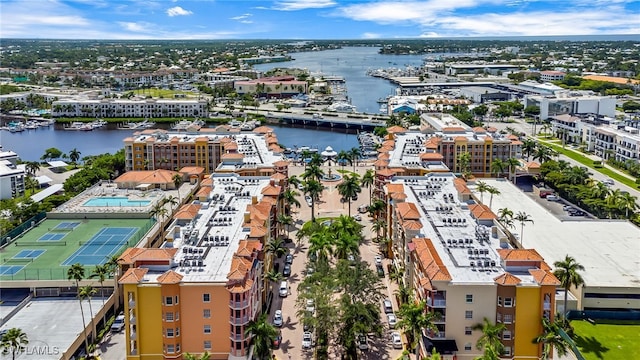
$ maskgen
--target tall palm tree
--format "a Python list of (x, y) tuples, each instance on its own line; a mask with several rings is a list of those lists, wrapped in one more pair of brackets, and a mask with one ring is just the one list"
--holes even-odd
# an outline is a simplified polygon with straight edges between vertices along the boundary
[(292, 217), (284, 214), (279, 214), (281, 215), (278, 215), (277, 221), (285, 230), (286, 228), (287, 239), (289, 236), (289, 227), (293, 224), (293, 220)]
[(376, 239), (379, 239), (381, 230), (383, 230), (386, 226), (386, 222), (382, 220), (374, 220), (372, 224), (371, 230), (376, 233)]
[(404, 286), (404, 284), (399, 284), (398, 288), (395, 292), (394, 290), (394, 294), (399, 300), (400, 304), (408, 303), (412, 298), (413, 296), (413, 291), (411, 287)]
[(93, 318), (92, 304), (91, 301), (92, 297), (97, 293), (97, 290), (91, 285), (86, 285), (81, 287), (79, 292), (78, 295), (81, 299), (87, 299), (89, 304), (90, 315), (91, 325), (92, 331), (95, 336), (96, 333), (97, 335), (95, 322)]
[(531, 155), (535, 150), (537, 146), (537, 142), (535, 140), (528, 138), (530, 139), (525, 139), (523, 142), (522, 149), (523, 153), (527, 156), (528, 161)]
[(542, 317), (542, 333), (532, 340), (534, 344), (542, 344), (542, 359), (547, 360), (551, 358), (554, 348), (560, 357), (567, 355), (570, 346), (564, 338), (560, 334), (560, 329), (562, 329), (562, 320), (558, 321), (559, 320), (550, 321), (547, 317)]
[(357, 166), (358, 162), (362, 155), (360, 148), (356, 147), (354, 147), (349, 150), (349, 154), (351, 162), (353, 166), (353, 170), (355, 173), (355, 167)]
[(498, 215), (500, 220), (507, 218), (512, 218), (514, 214), (512, 210), (507, 208), (501, 208), (499, 209), (498, 210)]
[(314, 232), (309, 238), (309, 245), (308, 254), (314, 254), (317, 256), (318, 260), (326, 264), (329, 258), (333, 253), (333, 237), (329, 231), (327, 227), (323, 227), (318, 231)]
[[(104, 288), (104, 282), (107, 278), (111, 272), (108, 265), (104, 264), (105, 265), (96, 265), (93, 272), (89, 277), (92, 278), (97, 278), (100, 284), (101, 289), (101, 293)], [(102, 303), (102, 307), (104, 308), (105, 302), (105, 298), (103, 294), (101, 294)], [(106, 324), (106, 311), (104, 311), (103, 316), (103, 324)]]
[(343, 199), (347, 200), (348, 204), (348, 215), (351, 216), (351, 206), (352, 198), (362, 191), (359, 182), (359, 176), (355, 173), (352, 175), (345, 174), (343, 177), (343, 181), (337, 186), (338, 192), (342, 197)]
[(255, 349), (255, 354), (259, 360), (264, 360), (271, 359), (271, 351), (273, 342), (278, 334), (277, 329), (268, 321), (266, 313), (263, 313), (255, 320), (250, 321), (245, 329), (245, 335), (250, 335)]
[(263, 274), (264, 279), (269, 282), (272, 291), (273, 287), (273, 284), (275, 284), (283, 280), (284, 275), (279, 271), (274, 270), (276, 269), (272, 269), (267, 271)]
[(520, 162), (518, 159), (514, 158), (510, 158), (505, 161), (506, 166), (509, 170), (509, 175), (511, 179), (511, 180), (515, 185), (516, 181), (516, 170), (519, 165), (520, 167)]
[(554, 262), (554, 267), (556, 268), (553, 273), (559, 281), (565, 292), (564, 295), (564, 304), (563, 302), (564, 309), (563, 318), (566, 318), (567, 308), (568, 291), (572, 287), (578, 287), (584, 283), (583, 277), (578, 273), (585, 270), (584, 266), (576, 262), (574, 258), (568, 255), (566, 255), (564, 260)]
[(624, 209), (625, 213), (625, 217), (630, 220), (630, 211), (632, 216), (637, 208), (638, 210), (637, 197), (633, 196), (628, 193), (623, 193), (619, 200), (619, 204), (622, 209)]
[(472, 326), (472, 330), (481, 330), (482, 334), (475, 345), (478, 350), (484, 350), (484, 356), (480, 359), (487, 360), (498, 360), (504, 348), (504, 346), (501, 341), (501, 335), (504, 330), (506, 330), (506, 326), (502, 323), (496, 324), (492, 324), (489, 319), (485, 317), (482, 323), (479, 323)]
[(336, 157), (336, 161), (340, 164), (343, 170), (344, 170), (345, 163), (346, 164), (351, 164), (352, 162), (349, 152), (342, 150), (341, 150)]
[(295, 188), (302, 182), (300, 178), (299, 179), (296, 175), (292, 175), (288, 178), (287, 183), (288, 187), (291, 188)]
[(172, 180), (178, 192), (178, 198), (180, 198), (180, 187), (183, 182), (183, 178), (182, 175), (178, 174), (175, 174), (172, 178)]
[(5, 355), (11, 354), (13, 360), (15, 360), (17, 354), (22, 353), (26, 351), (26, 346), (29, 342), (27, 334), (23, 332), (21, 328), (11, 328), (3, 335), (0, 344), (1, 349), (2, 347), (2, 354)]
[(522, 247), (523, 245), (523, 230), (526, 223), (529, 222), (534, 223), (532, 217), (531, 219), (530, 215), (522, 211), (520, 211), (515, 215), (514, 220), (515, 220), (519, 222), (521, 227), (520, 236), (520, 243)]
[(265, 251), (268, 253), (270, 253), (279, 258), (287, 252), (287, 249), (282, 239), (278, 238), (274, 238), (269, 241), (266, 246)]
[(80, 295), (81, 290), (79, 285), (79, 281), (85, 277), (85, 270), (82, 264), (76, 263), (69, 268), (67, 272), (67, 276), (68, 280), (74, 280), (77, 291), (77, 295), (81, 312), (83, 327), (83, 331), (85, 346), (85, 350), (86, 354), (89, 354), (89, 349), (88, 338), (86, 332), (86, 325), (82, 303), (82, 298)]
[(403, 303), (400, 307), (398, 314), (400, 321), (398, 322), (398, 326), (411, 336), (411, 347), (415, 349), (416, 360), (419, 357), (419, 344), (422, 336), (423, 329), (426, 329), (430, 331), (438, 331), (434, 322), (437, 318), (437, 314), (430, 312), (425, 312), (426, 306), (425, 300), (415, 303), (411, 302)]
[(170, 204), (171, 208), (172, 208), (177, 205), (180, 200), (177, 197), (170, 195), (166, 197), (161, 201), (163, 205), (166, 204)]
[(360, 240), (358, 236), (354, 235), (344, 235), (336, 237), (333, 241), (334, 248), (333, 255), (338, 259), (347, 259), (349, 255), (355, 255), (359, 254), (359, 248)]
[(496, 177), (500, 176), (498, 175), (504, 172), (504, 171), (507, 167), (506, 163), (502, 160), (498, 158), (496, 158), (492, 160), (490, 167), (490, 173), (495, 174), (495, 178)]
[(489, 206), (490, 210), (492, 208), (492, 204), (493, 196), (496, 195), (500, 195), (501, 193), (497, 188), (493, 186), (489, 186), (487, 189), (487, 193), (488, 191), (490, 195), (490, 202)]
[(38, 162), (34, 161), (30, 161), (25, 164), (25, 169), (27, 173), (31, 176), (35, 176), (36, 172), (40, 170), (40, 166)]
[(312, 222), (315, 222), (315, 205), (317, 200), (319, 200), (321, 194), (324, 189), (323, 185), (319, 181), (312, 179), (305, 181), (304, 193), (311, 197), (311, 218)]
[(372, 202), (369, 208), (369, 212), (373, 219), (375, 220), (379, 219), (379, 218), (385, 209), (386, 206), (384, 201), (380, 200), (381, 199), (376, 199), (376, 200)]
[[(157, 202), (152, 208), (149, 214), (157, 220), (161, 224), (160, 229), (159, 236), (162, 237), (163, 235), (165, 223), (165, 218), (169, 212), (164, 206), (161, 202)], [(152, 240), (155, 240), (155, 236), (153, 239), (149, 235), (148, 240), (147, 247), (150, 247)]]
[(300, 194), (296, 191), (292, 189), (286, 189), (281, 195), (285, 202), (285, 214), (290, 216), (291, 212), (291, 207), (292, 205), (297, 207), (300, 208), (301, 204), (297, 198)]
[(325, 175), (323, 170), (321, 169), (319, 165), (314, 164), (310, 164), (305, 170), (302, 175), (302, 177), (307, 183), (311, 180), (320, 181), (323, 177)]
[(77, 162), (80, 158), (81, 152), (79, 151), (75, 148), (71, 149), (73, 150), (70, 150), (68, 155), (71, 162), (73, 162), (75, 167), (77, 167)]
[(484, 192), (488, 192), (489, 185), (482, 181), (479, 181), (475, 184), (477, 185), (476, 190), (480, 193), (481, 197), (481, 203), (483, 203), (484, 205), (483, 196)]
[(373, 186), (375, 179), (375, 171), (372, 169), (368, 169), (363, 176), (362, 176), (360, 185), (369, 189), (369, 206), (373, 205), (372, 204), (372, 196)]

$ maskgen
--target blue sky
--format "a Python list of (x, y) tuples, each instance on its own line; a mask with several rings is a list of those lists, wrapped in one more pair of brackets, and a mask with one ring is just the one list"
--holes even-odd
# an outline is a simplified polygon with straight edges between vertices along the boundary
[(251, 0), (0, 0), (0, 38), (117, 39), (376, 39), (487, 36), (595, 35), (610, 34), (640, 34), (640, 0), (430, 0), (424, 1), (386, 0), (367, 1), (361, 0), (287, 0), (273, 1)]

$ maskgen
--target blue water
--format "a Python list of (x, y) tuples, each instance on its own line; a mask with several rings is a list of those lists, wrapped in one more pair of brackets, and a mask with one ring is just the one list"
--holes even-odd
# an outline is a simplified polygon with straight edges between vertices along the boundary
[(141, 207), (149, 205), (151, 201), (147, 200), (130, 200), (126, 197), (95, 197), (88, 200), (82, 205), (88, 207), (119, 207), (123, 206), (128, 207)]

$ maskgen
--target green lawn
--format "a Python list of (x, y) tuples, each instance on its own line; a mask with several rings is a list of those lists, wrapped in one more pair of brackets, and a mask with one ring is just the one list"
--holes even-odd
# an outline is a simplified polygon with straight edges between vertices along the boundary
[(584, 357), (588, 360), (602, 359), (611, 360), (624, 360), (631, 359), (640, 354), (640, 322), (636, 322), (628, 324), (621, 321), (614, 324), (605, 323), (605, 321), (600, 321), (593, 325), (586, 321), (572, 321), (571, 324), (574, 329), (576, 337), (576, 344)]
[(197, 96), (193, 92), (176, 90), (164, 89), (151, 88), (149, 89), (143, 89), (133, 90), (134, 94), (138, 95), (147, 96), (151, 96), (154, 98), (161, 98), (159, 97), (170, 99), (174, 98), (174, 95), (179, 94), (183, 94), (186, 98)]

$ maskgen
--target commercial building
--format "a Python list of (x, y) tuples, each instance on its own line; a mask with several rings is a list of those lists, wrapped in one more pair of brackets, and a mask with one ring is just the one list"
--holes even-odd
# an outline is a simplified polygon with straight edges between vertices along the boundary
[(524, 98), (525, 106), (536, 106), (540, 108), (540, 119), (545, 120), (551, 116), (565, 114), (592, 114), (611, 117), (615, 117), (615, 109), (616, 101), (615, 97), (607, 96), (596, 96), (589, 92), (567, 91), (556, 91), (554, 95), (543, 96), (537, 95), (529, 95)]
[(25, 188), (24, 180), (26, 176), (24, 167), (17, 166), (18, 155), (12, 151), (2, 151), (0, 146), (0, 199), (11, 199), (12, 197), (24, 194)]
[(137, 133), (133, 136), (124, 139), (125, 159), (126, 170), (147, 170), (164, 169), (171, 170), (194, 166), (204, 168), (206, 173), (221, 172), (236, 173), (247, 176), (269, 176), (276, 172), (283, 172), (282, 163), (275, 164), (282, 160), (283, 149), (279, 146), (277, 138), (272, 129), (265, 127), (258, 127), (252, 132), (226, 132), (207, 131), (212, 129), (202, 129), (196, 132), (171, 132), (155, 129), (150, 129)]
[(265, 77), (253, 80), (241, 81), (236, 81), (234, 84), (234, 89), (239, 95), (250, 94), (259, 94), (260, 96), (282, 98), (289, 98), (298, 94), (304, 94), (308, 92), (308, 82), (296, 80), (294, 76), (280, 76), (278, 77)]
[[(584, 285), (571, 291), (578, 300), (578, 308), (585, 310), (604, 310), (619, 311), (640, 310), (640, 273), (637, 265), (640, 230), (630, 222), (619, 220), (596, 220), (592, 219), (562, 220), (551, 213), (533, 198), (524, 193), (510, 182), (491, 179), (482, 179), (485, 183), (500, 190), (500, 196), (493, 196), (493, 208), (509, 208), (515, 212), (524, 211), (534, 220), (536, 226), (525, 226), (522, 240), (527, 247), (534, 248), (549, 264), (564, 260), (565, 255), (570, 255), (586, 269), (580, 273), (584, 280)], [(477, 189), (471, 188), (478, 196)]]
[(566, 75), (567, 74), (561, 71), (541, 71), (540, 74), (540, 80), (546, 82), (554, 81), (563, 80)]
[(542, 332), (541, 321), (543, 317), (553, 319), (555, 312), (555, 290), (559, 283), (542, 257), (533, 249), (513, 249), (506, 234), (495, 223), (496, 215), (485, 205), (472, 201), (471, 192), (463, 180), (450, 173), (432, 173), (418, 177), (394, 177), (384, 188), (387, 207), (387, 220), (394, 268), (404, 269), (403, 284), (413, 289), (418, 300), (426, 302), (426, 310), (436, 315), (436, 331), (426, 331), (420, 344), (423, 357), (434, 348), (446, 359), (475, 359), (483, 354), (474, 346), (481, 335), (481, 331), (473, 330), (473, 326), (487, 319), (492, 323), (503, 323), (507, 329), (499, 335), (505, 348), (502, 356), (512, 359), (540, 358), (543, 349), (531, 341)]
[(264, 280), (262, 273), (272, 265), (270, 255), (263, 252), (264, 247), (276, 233), (276, 217), (280, 208), (278, 200), (286, 178), (278, 174), (271, 177), (254, 176), (246, 177), (235, 174), (215, 174), (202, 182), (202, 188), (196, 195), (197, 200), (180, 208), (164, 236), (165, 241), (160, 248), (130, 248), (121, 255), (119, 261), (123, 275), (119, 279), (125, 299), (126, 328), (125, 333), (127, 359), (182, 359), (184, 353), (200, 354), (208, 351), (212, 359), (247, 359), (251, 337), (245, 332), (247, 325), (261, 313), (268, 290), (268, 280)]
[(520, 66), (516, 65), (506, 64), (475, 64), (466, 63), (462, 64), (447, 64), (446, 71), (445, 70), (446, 75), (469, 74), (485, 73), (489, 74), (498, 75), (504, 72), (516, 71), (520, 69)]
[(460, 95), (464, 96), (469, 99), (476, 103), (484, 103), (488, 101), (507, 101), (511, 100), (513, 95), (510, 92), (498, 90), (490, 87), (482, 87), (479, 86), (475, 87), (466, 87), (460, 88)]
[(140, 118), (181, 117), (208, 117), (208, 106), (206, 100), (192, 100), (186, 99), (180, 100), (152, 99), (138, 100), (116, 99), (66, 99), (52, 102), (52, 117), (82, 117), (119, 118), (123, 117)]

